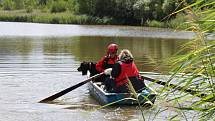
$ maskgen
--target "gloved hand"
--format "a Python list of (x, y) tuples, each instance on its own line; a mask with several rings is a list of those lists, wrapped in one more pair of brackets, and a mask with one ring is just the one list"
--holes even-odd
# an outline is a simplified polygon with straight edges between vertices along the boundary
[(107, 68), (109, 69), (105, 69), (104, 72), (105, 75), (111, 75), (112, 69), (113, 68)]

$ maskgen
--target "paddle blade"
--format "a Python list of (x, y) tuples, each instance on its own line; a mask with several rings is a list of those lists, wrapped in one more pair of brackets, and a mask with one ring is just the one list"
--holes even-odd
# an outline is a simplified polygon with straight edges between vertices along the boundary
[(100, 74), (95, 75), (89, 78), (88, 79), (81, 82), (68, 88), (57, 93), (44, 99), (38, 102), (41, 103), (46, 103), (50, 101), (52, 101), (59, 97), (60, 97), (73, 90), (85, 84), (93, 79), (98, 77), (104, 73), (100, 73)]

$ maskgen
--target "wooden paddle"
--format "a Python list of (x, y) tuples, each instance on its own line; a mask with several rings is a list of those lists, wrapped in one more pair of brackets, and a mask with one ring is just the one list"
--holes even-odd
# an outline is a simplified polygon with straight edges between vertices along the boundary
[[(154, 79), (141, 75), (141, 78), (146, 80), (149, 81), (159, 84), (164, 86), (168, 86), (167, 85), (174, 89), (176, 89), (180, 91), (186, 92), (192, 95), (197, 96), (201, 98), (204, 98), (208, 96), (207, 94), (202, 93), (202, 92), (189, 89), (184, 89), (183, 87), (172, 84), (170, 84), (166, 82), (161, 81)], [(212, 98), (209, 98), (203, 101), (210, 102), (214, 102), (215, 100), (215, 98), (214, 97), (210, 97)]]
[(55, 100), (57, 98), (64, 95), (69, 92), (87, 83), (88, 82), (89, 82), (93, 79), (98, 77), (104, 74), (105, 73), (99, 73), (101, 74), (97, 74), (79, 83), (70, 87), (59, 92), (55, 94), (44, 99), (38, 102), (40, 103), (44, 103)]
[[(169, 85), (171, 88), (176, 89), (180, 91), (186, 92), (190, 94), (198, 97), (203, 98), (207, 97), (209, 95), (202, 93), (202, 92), (189, 89), (184, 89), (183, 87), (172, 84), (169, 84), (166, 82), (161, 81), (154, 79), (141, 75), (141, 78), (146, 80), (149, 81), (159, 84), (165, 86)], [(215, 99), (214, 96), (209, 98), (205, 100), (202, 101), (210, 102), (214, 103)]]
[(172, 84), (169, 84), (166, 82), (161, 81), (154, 79), (141, 75), (141, 78), (146, 80), (149, 81), (154, 82), (161, 85), (166, 86), (168, 85), (169, 86), (172, 88), (176, 89), (180, 91), (183, 91), (189, 93), (193, 95), (195, 95), (201, 98), (208, 96), (207, 95), (198, 91), (193, 90), (189, 89), (184, 89), (183, 87)]

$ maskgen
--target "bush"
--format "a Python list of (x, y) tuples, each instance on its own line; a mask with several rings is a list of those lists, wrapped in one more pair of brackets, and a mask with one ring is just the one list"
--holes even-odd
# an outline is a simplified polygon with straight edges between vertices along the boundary
[(14, 7), (14, 2), (11, 0), (7, 0), (3, 1), (3, 9), (6, 10), (12, 10)]
[(36, 8), (37, 3), (36, 0), (25, 0), (25, 8), (27, 13), (29, 13), (33, 12), (33, 9)]
[(184, 29), (189, 28), (188, 25), (187, 23), (186, 25), (186, 15), (184, 14), (177, 14), (175, 18), (170, 20), (171, 21), (166, 22), (167, 27), (177, 29)]
[(26, 9), (27, 14), (28, 13), (32, 13), (33, 11), (33, 7), (32, 6), (28, 6)]
[(151, 21), (147, 20), (146, 23), (147, 26), (152, 27), (162, 27), (160, 28), (164, 27), (164, 23), (159, 21), (153, 20)]
[(0, 2), (0, 11), (2, 7), (3, 7), (2, 2)]
[(66, 7), (64, 6), (66, 6), (65, 2), (61, 1), (56, 1), (55, 3), (54, 1), (51, 7), (51, 13), (63, 12), (66, 11)]
[(166, 15), (170, 14), (175, 10), (176, 6), (175, 1), (171, 0), (164, 0), (164, 2), (162, 6), (162, 8), (164, 12)]
[(69, 0), (66, 7), (67, 7), (70, 12), (73, 13), (78, 13), (78, 9), (79, 7), (76, 1), (74, 0)]
[(23, 9), (25, 5), (24, 4), (24, 0), (13, 0), (14, 2), (15, 9)]

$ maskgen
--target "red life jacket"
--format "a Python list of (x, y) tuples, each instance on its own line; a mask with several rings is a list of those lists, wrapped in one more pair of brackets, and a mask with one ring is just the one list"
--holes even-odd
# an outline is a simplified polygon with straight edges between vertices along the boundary
[(111, 68), (112, 68), (114, 64), (115, 64), (118, 59), (118, 56), (116, 56), (113, 58), (105, 57), (104, 62), (103, 60), (104, 69)]
[(115, 78), (116, 86), (120, 86), (127, 83), (128, 81), (127, 76), (128, 78), (130, 77), (134, 77), (139, 75), (139, 72), (135, 64), (134, 63), (134, 62), (127, 64), (123, 62), (120, 62), (121, 68), (121, 72), (119, 76)]
[(98, 72), (102, 72), (106, 69), (108, 68), (112, 68), (112, 67), (118, 59), (118, 56), (113, 57), (115, 58), (110, 58), (106, 56), (102, 58), (96, 65), (96, 69)]

